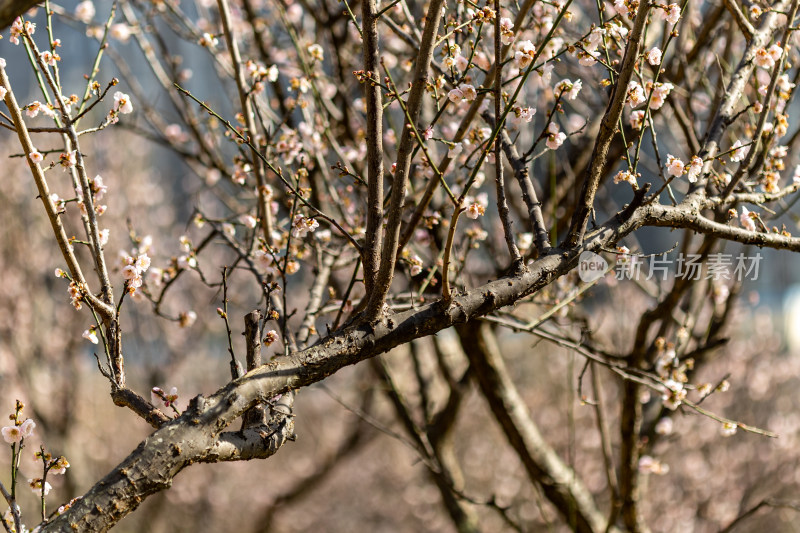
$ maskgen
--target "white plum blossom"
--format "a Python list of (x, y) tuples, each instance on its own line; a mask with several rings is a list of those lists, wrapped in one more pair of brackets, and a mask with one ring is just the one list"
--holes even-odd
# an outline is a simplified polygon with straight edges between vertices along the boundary
[(269, 330), (265, 335), (263, 340), (264, 344), (268, 346), (273, 344), (274, 343), (279, 340), (279, 336), (276, 330)]
[(488, 204), (488, 195), (485, 193), (480, 193), (474, 198), (469, 197), (465, 198), (465, 203), (468, 204), (465, 212), (466, 216), (472, 219), (476, 219), (485, 214), (485, 210)]
[(626, 0), (614, 0), (613, 7), (616, 13), (621, 16), (625, 16), (629, 14), (630, 10), (625, 1)]
[(644, 122), (645, 114), (645, 110), (635, 110), (632, 111), (629, 119), (629, 123), (632, 128), (637, 130), (642, 128)]
[(31, 437), (36, 425), (32, 419), (26, 419), (22, 424), (3, 427), (0, 431), (5, 441), (10, 444), (14, 444), (19, 443), (23, 439)]
[(566, 138), (566, 134), (560, 131), (558, 125), (552, 121), (548, 126), (546, 138), (546, 147), (552, 150), (557, 150), (563, 143)]
[(410, 270), (410, 276), (416, 276), (422, 272), (422, 263), (423, 265), (422, 259), (416, 254), (409, 258)]
[(638, 469), (642, 474), (649, 474), (664, 475), (669, 472), (669, 465), (665, 464), (649, 455), (642, 455), (639, 460)]
[(724, 422), (720, 430), (720, 435), (724, 437), (728, 437), (734, 435), (737, 430), (737, 424), (729, 422)]
[(239, 222), (248, 228), (252, 229), (256, 227), (257, 223), (257, 218), (250, 214), (244, 214), (239, 217)]
[(586, 39), (586, 43), (583, 48), (586, 52), (590, 53), (594, 52), (598, 49), (600, 44), (602, 43), (603, 37), (606, 33), (606, 30), (602, 27), (597, 26), (591, 31), (589, 35)]
[(42, 162), (44, 158), (44, 157), (38, 150), (34, 149), (34, 151), (28, 154), (29, 157), (32, 162), (37, 163), (37, 164)]
[(751, 146), (743, 146), (743, 144), (740, 140), (736, 140), (732, 146), (731, 145), (730, 160), (733, 162), (739, 162), (743, 160), (748, 154)]
[(669, 175), (678, 177), (684, 173), (685, 169), (685, 165), (683, 161), (677, 158), (670, 154), (668, 154), (667, 159), (666, 167)]
[(689, 164), (686, 168), (687, 179), (688, 179), (690, 183), (695, 183), (697, 180), (699, 175), (702, 170), (703, 165), (703, 161), (700, 157), (696, 156), (692, 156)]
[(777, 44), (772, 44), (767, 50), (767, 52), (776, 64), (780, 59), (783, 54), (783, 48)]
[(521, 253), (526, 253), (530, 249), (533, 244), (534, 237), (532, 232), (526, 232), (518, 235), (517, 242), (519, 248)]
[(589, 67), (595, 65), (600, 57), (600, 52), (596, 51), (589, 51), (587, 52), (579, 51), (577, 57), (578, 55), (579, 65), (582, 66)]
[(614, 183), (617, 184), (621, 182), (629, 182), (633, 187), (637, 185), (636, 175), (631, 172), (627, 170), (623, 170), (618, 172), (614, 179)]
[(311, 57), (318, 61), (322, 61), (324, 57), (323, 53), (323, 49), (321, 45), (317, 44), (312, 44), (306, 49)]
[(19, 426), (14, 425), (10, 426), (3, 427), (0, 431), (5, 441), (10, 444), (15, 444), (21, 441), (23, 437), (21, 430)]
[(474, 101), (477, 97), (477, 92), (474, 86), (470, 84), (463, 84), (459, 86), (459, 88), (463, 95), (464, 100), (469, 101)]
[(114, 104), (113, 109), (121, 114), (128, 114), (133, 111), (133, 107), (129, 96), (121, 91), (114, 92)]
[(674, 3), (668, 5), (665, 9), (661, 11), (661, 17), (669, 23), (673, 25), (677, 23), (680, 19), (681, 15), (681, 9), (679, 5)]
[(573, 82), (568, 79), (564, 79), (555, 85), (555, 90), (561, 92), (570, 100), (575, 100), (582, 87), (582, 80), (577, 80)]
[(455, 103), (459, 103), (463, 100), (464, 96), (463, 92), (458, 88), (454, 88), (448, 92), (448, 97), (451, 102)]
[(153, 387), (151, 390), (151, 403), (157, 407), (170, 407), (178, 400), (178, 391), (176, 387), (171, 388), (168, 394), (163, 391), (160, 387)]
[(627, 90), (627, 101), (631, 108), (634, 108), (645, 102), (646, 98), (644, 90), (640, 84), (636, 81), (631, 81), (629, 82)]
[(504, 17), (500, 19), (500, 24), (501, 40), (504, 45), (510, 45), (513, 41), (514, 37), (513, 28), (513, 22), (509, 17)]
[(218, 38), (208, 32), (204, 32), (198, 43), (201, 46), (212, 49), (218, 45)]
[(674, 87), (674, 85), (670, 83), (656, 83), (652, 89), (652, 93), (650, 103), (650, 108), (654, 110), (660, 109), (665, 102), (668, 95)]
[(755, 64), (759, 67), (766, 69), (772, 68), (775, 64), (775, 60), (769, 52), (769, 51), (763, 48), (756, 49), (755, 55), (753, 59)]
[(58, 475), (63, 475), (66, 473), (66, 469), (70, 467), (69, 463), (65, 457), (61, 456), (52, 463), (48, 471), (49, 474)]
[(94, 344), (98, 344), (99, 340), (97, 335), (95, 326), (92, 326), (83, 332), (82, 337), (88, 340)]
[(658, 47), (654, 47), (644, 54), (648, 63), (653, 66), (657, 66), (661, 63), (662, 57), (662, 52)]
[(535, 48), (533, 44), (530, 40), (526, 40), (519, 43), (518, 42), (517, 51), (514, 56), (515, 66), (521, 70), (528, 67), (531, 63), (535, 55)]
[(28, 482), (31, 489), (36, 495), (37, 493), (39, 497), (46, 496), (52, 488), (51, 483), (44, 481), (40, 478), (36, 478), (34, 479), (28, 479)]
[(530, 123), (536, 113), (536, 109), (529, 107), (520, 108), (520, 112), (519, 117), (526, 122)]
[(292, 228), (292, 236), (301, 238), (305, 237), (309, 231), (314, 232), (319, 227), (319, 223), (314, 218), (308, 218), (298, 213), (293, 219)]
[(124, 23), (118, 23), (111, 26), (110, 31), (110, 35), (115, 39), (123, 43), (128, 41), (133, 32), (132, 27)]
[(748, 231), (755, 232), (756, 228), (755, 222), (751, 213), (744, 205), (741, 209), (741, 214), (739, 218), (740, 223), (744, 229)]
[(655, 427), (655, 432), (660, 435), (664, 436), (668, 435), (672, 433), (674, 424), (672, 418), (666, 417), (662, 417), (657, 423)]

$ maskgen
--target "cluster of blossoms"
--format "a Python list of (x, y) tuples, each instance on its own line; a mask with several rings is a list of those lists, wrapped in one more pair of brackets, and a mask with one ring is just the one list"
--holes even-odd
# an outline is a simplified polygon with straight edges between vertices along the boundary
[(764, 69), (772, 69), (780, 59), (783, 53), (783, 50), (781, 46), (777, 44), (773, 44), (768, 48), (761, 48), (757, 49), (753, 60), (756, 65)]
[[(15, 476), (14, 469), (18, 471), (20, 454), (26, 443), (26, 439), (32, 437), (36, 424), (31, 418), (23, 418), (24, 405), (17, 400), (14, 412), (9, 417), (13, 424), (1, 428), (0, 432), (5, 442), (12, 445), (12, 480)], [(46, 474), (65, 474), (70, 465), (68, 461), (62, 456), (54, 460), (50, 454), (45, 452), (43, 447), (33, 455), (37, 461), (42, 461), (44, 465)], [(42, 498), (50, 492), (52, 486), (42, 478), (28, 478), (29, 487)], [(10, 508), (2, 517), (6, 530), (14, 532), (15, 516)], [(16, 518), (19, 519), (19, 507), (16, 507)], [(27, 530), (23, 526), (23, 532)]]
[(459, 103), (463, 100), (469, 102), (474, 101), (477, 97), (477, 92), (474, 86), (470, 84), (461, 84), (460, 86), (449, 91), (448, 98), (454, 103)]
[(30, 118), (36, 118), (40, 112), (44, 115), (52, 119), (56, 116), (55, 110), (52, 104), (44, 104), (37, 100), (23, 107), (26, 115)]
[(292, 236), (298, 238), (304, 238), (309, 232), (313, 232), (320, 226), (316, 219), (306, 217), (301, 214), (296, 214), (292, 223)]
[[(99, 203), (104, 197), (108, 190), (108, 188), (104, 183), (103, 179), (100, 175), (96, 175), (93, 179), (89, 180), (93, 203), (95, 211), (98, 215), (104, 214), (107, 209), (107, 206)], [(87, 210), (83, 198), (83, 191), (80, 185), (76, 186), (77, 198), (77, 202), (82, 214), (87, 215)]]
[(517, 44), (517, 50), (514, 57), (514, 64), (519, 70), (527, 68), (532, 62), (536, 54), (535, 51), (535, 47), (530, 40), (525, 40)]
[[(71, 281), (68, 287), (68, 293), (70, 297), (71, 303), (76, 310), (80, 310), (82, 306), (81, 302), (83, 298), (81, 288), (77, 282)], [(56, 273), (56, 277), (65, 277), (64, 272), (57, 268)]]
[(626, 182), (635, 187), (637, 186), (637, 175), (629, 170), (620, 170), (614, 178), (614, 183), (617, 184), (622, 182)]
[(582, 49), (576, 48), (577, 57), (580, 65), (588, 67), (594, 65), (601, 55), (598, 49), (606, 37), (612, 41), (623, 41), (626, 37), (628, 33), (628, 29), (622, 25), (620, 21), (616, 20), (601, 27), (594, 27), (586, 38), (583, 43)]
[(139, 255), (136, 259), (127, 255), (122, 256), (122, 260), (123, 264), (122, 273), (126, 281), (126, 286), (129, 293), (135, 293), (136, 289), (142, 286), (143, 282), (142, 276), (150, 267), (151, 261), (147, 254), (145, 253)]
[(680, 177), (685, 173), (689, 182), (693, 183), (697, 182), (698, 178), (703, 166), (703, 160), (697, 156), (692, 156), (689, 164), (687, 165), (680, 159), (668, 153), (666, 166), (668, 174), (675, 177)]
[(25, 439), (31, 437), (36, 426), (35, 422), (31, 419), (26, 419), (20, 422), (18, 414), (16, 415), (11, 415), (10, 419), (14, 421), (13, 425), (3, 427), (0, 431), (0, 433), (5, 441), (10, 444), (20, 444)]
[[(655, 366), (656, 373), (662, 380), (664, 389), (662, 399), (664, 406), (674, 411), (688, 395), (685, 385), (688, 381), (687, 370), (691, 370), (695, 364), (691, 358), (681, 362), (678, 357), (673, 343), (667, 343), (663, 337), (658, 337), (655, 342), (657, 352)], [(679, 335), (679, 341), (689, 333), (682, 329), (682, 335)]]
[(192, 269), (197, 267), (197, 260), (193, 246), (188, 236), (182, 235), (179, 239), (181, 249), (185, 252), (176, 259), (177, 267), (183, 270)]
[(10, 42), (15, 45), (19, 45), (19, 37), (25, 34), (30, 35), (35, 34), (36, 24), (27, 21), (23, 23), (21, 18), (17, 17), (12, 24), (9, 39)]

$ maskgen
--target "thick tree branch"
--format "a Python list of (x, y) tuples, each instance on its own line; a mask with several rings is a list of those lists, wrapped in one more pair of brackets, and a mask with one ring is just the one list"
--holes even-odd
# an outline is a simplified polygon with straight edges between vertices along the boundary
[(376, 0), (362, 0), (362, 26), (364, 71), (368, 81), (364, 81), (367, 112), (367, 129), (366, 133), (368, 197), (367, 213), (366, 240), (363, 250), (362, 257), (364, 268), (364, 281), (367, 294), (370, 294), (376, 281), (381, 260), (381, 249), (383, 237), (383, 183), (384, 177), (382, 137), (383, 133), (382, 117), (383, 111), (380, 83), (376, 80), (380, 79), (379, 67), (378, 8)]

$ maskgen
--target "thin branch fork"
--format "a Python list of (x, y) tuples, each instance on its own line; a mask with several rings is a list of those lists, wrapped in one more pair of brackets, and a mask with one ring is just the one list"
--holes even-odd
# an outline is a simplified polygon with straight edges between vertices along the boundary
[[(521, 189), (523, 201), (528, 209), (529, 218), (528, 222), (531, 230), (535, 237), (536, 246), (540, 255), (546, 252), (550, 247), (548, 232), (544, 220), (541, 204), (530, 176), (527, 160), (520, 155), (508, 133), (504, 128), (499, 139), (500, 144), (514, 172), (515, 177)], [(495, 125), (494, 118), (487, 111), (482, 115), (485, 121), (494, 129)]]
[(428, 9), (425, 26), (416, 63), (414, 80), (406, 106), (408, 114), (399, 146), (388, 214), (388, 218), (380, 260), (380, 267), (377, 273), (376, 282), (367, 304), (366, 315), (368, 319), (373, 320), (381, 314), (385, 300), (390, 288), (395, 268), (402, 216), (413, 148), (415, 141), (412, 135), (412, 126), (419, 118), (440, 22), (443, 16), (442, 9), (445, 0), (432, 0)]
[[(412, 215), (403, 230), (399, 244), (398, 255), (411, 239), (417, 227), (433, 197), (439, 184), (439, 180), (431, 180), (428, 184)], [(454, 138), (454, 142), (460, 142), (466, 135), (486, 95), (486, 92), (479, 92), (477, 97), (472, 103), (460, 123)], [(536, 0), (526, 0), (522, 5), (514, 20), (513, 30), (515, 34), (519, 31)], [(453, 159), (448, 152), (438, 166), (441, 173), (445, 173)], [(488, 85), (489, 81), (494, 79), (497, 64), (492, 66), (485, 78), (484, 85)], [(505, 45), (502, 50), (502, 57), (504, 61), (512, 45)]]
[(628, 85), (632, 77), (635, 65), (639, 55), (639, 50), (647, 17), (652, 5), (647, 1), (643, 0), (639, 6), (629, 38), (619, 75), (600, 126), (600, 130), (595, 143), (590, 164), (580, 194), (576, 209), (573, 215), (569, 233), (566, 239), (566, 246), (571, 248), (577, 246), (583, 240), (594, 203), (595, 196), (607, 161), (609, 148), (615, 135), (627, 96)]
[(4, 67), (0, 66), (0, 83), (7, 91), (5, 102), (11, 114), (20, 143), (26, 155), (27, 161), (39, 193), (39, 198), (42, 202), (55, 235), (58, 244), (71, 275), (81, 289), (83, 297), (90, 306), (95, 309), (105, 319), (109, 319), (115, 316), (114, 308), (94, 295), (88, 286), (57, 210), (50, 196), (50, 192), (41, 166), (30, 159), (29, 154), (35, 151), (19, 106), (12, 90)]

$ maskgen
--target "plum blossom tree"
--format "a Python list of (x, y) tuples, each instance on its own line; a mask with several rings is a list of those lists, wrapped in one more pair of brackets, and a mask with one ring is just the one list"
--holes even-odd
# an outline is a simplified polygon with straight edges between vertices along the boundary
[[(797, 78), (797, 0), (751, 3), (724, 2), (450, 1), (160, 0), (81, 1), (76, 5), (45, 1), (38, 10), (18, 1), (0, 50), (0, 124), (15, 156), (7, 165), (26, 169), (59, 259), (47, 268), (61, 285), (49, 288), (53, 305), (82, 318), (75, 342), (96, 345), (96, 366), (122, 416), (149, 424), (151, 434), (118, 464), (55, 511), (47, 513), (48, 475), (65, 474), (69, 461), (38, 450), (43, 475), (28, 480), (42, 505), (37, 531), (106, 531), (195, 464), (281, 459), (281, 449), (293, 446), (306, 390), (353, 364), (364, 372), (358, 417), (410, 447), (454, 531), (533, 530), (549, 525), (581, 532), (733, 529), (765, 508), (797, 508), (776, 492), (753, 504), (702, 514), (712, 497), (647, 490), (649, 478), (688, 480), (691, 474), (659, 457), (663, 444), (700, 448), (692, 430), (675, 431), (685, 419), (713, 425), (711, 450), (746, 434), (764, 443), (778, 436), (754, 411), (727, 417), (714, 401), (738, 386), (718, 367), (737, 317), (735, 303), (760, 248), (800, 252), (800, 240), (784, 225), (800, 189), (800, 179), (785, 172), (800, 132), (789, 120)], [(205, 327), (209, 313), (223, 325), (219, 354), (228, 366), (223, 386), (183, 402), (176, 386), (141, 388), (143, 368), (135, 356), (147, 340), (137, 322), (160, 323), (168, 332)], [(125, 213), (125, 164), (112, 171), (118, 147), (96, 144), (123, 129), (157, 146), (196, 193), (173, 199), (170, 226), (193, 225), (178, 240), (159, 239), (157, 221)], [(518, 379), (505, 331), (536, 339), (565, 357), (566, 413), (546, 431), (536, 415), (536, 385)], [(502, 481), (475, 489), (479, 469), (466, 467), (470, 450), (459, 450), (459, 440), (475, 444), (489, 438), (517, 461), (528, 496), (501, 501)], [(0, 485), (9, 508), (2, 523), (9, 533), (35, 521), (18, 503), (21, 449), (33, 436), (34, 423), (18, 401), (2, 437), (11, 447), (11, 480)], [(683, 231), (677, 271), (654, 269), (670, 250), (639, 241), (647, 227)], [(464, 424), (473, 388), (501, 437)], [(180, 284), (213, 290), (216, 313), (186, 305)], [(86, 65), (61, 36), (77, 28), (94, 53)], [(626, 313), (614, 324), (603, 323), (591, 309), (613, 309), (617, 297)], [(286, 502), (329, 473), (332, 465), (298, 482)], [(358, 448), (359, 432), (344, 440), (330, 465)], [(576, 462), (576, 431), (593, 443)], [(244, 350), (231, 332), (243, 315)], [(729, 476), (701, 480), (719, 493)], [(38, 100), (23, 96), (23, 79), (32, 80)], [(368, 399), (377, 391), (384, 402), (382, 411)], [(650, 275), (636, 275), (650, 259)], [(158, 350), (181, 351), (167, 342)]]

